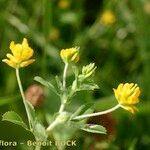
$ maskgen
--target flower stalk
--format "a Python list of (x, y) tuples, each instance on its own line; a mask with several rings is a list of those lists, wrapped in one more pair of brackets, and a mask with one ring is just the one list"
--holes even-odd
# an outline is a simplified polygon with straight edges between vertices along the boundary
[(66, 89), (66, 79), (68, 66), (68, 63), (65, 63), (64, 71), (63, 76), (63, 88), (65, 92)]
[(61, 101), (61, 105), (59, 111), (59, 113), (62, 113), (65, 107), (66, 101), (67, 103), (66, 92), (66, 80), (67, 72), (69, 64), (67, 63), (65, 63), (65, 65), (63, 75), (63, 95)]
[(22, 84), (20, 78), (19, 72), (19, 68), (16, 68), (16, 76), (19, 88), (23, 101), (27, 115), (30, 128), (31, 129), (32, 129), (31, 122), (30, 114), (28, 108), (27, 104), (23, 90)]
[(114, 111), (120, 107), (120, 104), (117, 104), (117, 105), (107, 110), (100, 112), (89, 114), (88, 114), (77, 116), (74, 118), (72, 119), (75, 120), (83, 119), (87, 118), (97, 116), (103, 115)]

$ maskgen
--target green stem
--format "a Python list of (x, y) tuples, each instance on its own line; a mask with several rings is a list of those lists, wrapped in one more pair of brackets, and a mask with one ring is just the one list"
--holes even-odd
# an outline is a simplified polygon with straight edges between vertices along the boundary
[(68, 66), (68, 63), (65, 63), (64, 71), (63, 76), (63, 89), (65, 92), (66, 88), (66, 79)]
[(83, 119), (96, 116), (103, 115), (114, 111), (120, 107), (120, 104), (119, 104), (115, 106), (114, 107), (104, 111), (90, 114), (88, 114), (77, 116), (74, 118), (72, 119), (74, 120)]
[(61, 101), (61, 107), (60, 105), (59, 113), (62, 113), (64, 111), (66, 102), (67, 102), (66, 97), (66, 80), (68, 65), (68, 63), (65, 63), (64, 71), (63, 76), (63, 93)]
[(59, 110), (59, 113), (62, 113), (65, 107), (65, 103), (62, 103)]
[(57, 124), (58, 124), (57, 120), (56, 120), (52, 122), (46, 130), (47, 132), (51, 132), (49, 131), (53, 130), (53, 127), (54, 129)]
[[(67, 102), (66, 93), (66, 80), (68, 65), (68, 63), (65, 63), (65, 65), (63, 75), (63, 94), (61, 96), (61, 105), (59, 111), (60, 114), (64, 111), (66, 102)], [(55, 129), (55, 125), (56, 127), (59, 123), (57, 119), (57, 117), (49, 126), (46, 130), (47, 132), (51, 132), (49, 131), (53, 130), (54, 127)]]
[(19, 68), (16, 68), (16, 75), (18, 84), (20, 91), (23, 101), (27, 115), (30, 128), (31, 129), (32, 128), (31, 124), (30, 120), (31, 121), (30, 117), (30, 113), (29, 113), (27, 104), (23, 90), (22, 84), (20, 78), (19, 72)]

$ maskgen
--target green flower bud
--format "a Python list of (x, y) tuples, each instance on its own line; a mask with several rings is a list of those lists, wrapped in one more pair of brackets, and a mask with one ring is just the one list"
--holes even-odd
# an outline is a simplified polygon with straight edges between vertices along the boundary
[(97, 67), (96, 68), (95, 63), (90, 63), (89, 65), (83, 66), (82, 70), (82, 74), (79, 75), (79, 80), (82, 81), (88, 78), (89, 78), (94, 74)]

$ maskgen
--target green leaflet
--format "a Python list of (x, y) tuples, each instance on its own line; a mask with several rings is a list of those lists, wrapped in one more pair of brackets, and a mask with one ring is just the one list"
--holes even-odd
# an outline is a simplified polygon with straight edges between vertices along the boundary
[(63, 86), (61, 81), (60, 80), (58, 76), (55, 77), (55, 78), (57, 85), (58, 89), (63, 90)]
[(100, 125), (90, 124), (86, 124), (82, 126), (81, 125), (80, 129), (85, 131), (88, 132), (93, 133), (106, 134), (107, 131), (106, 131), (105, 127), (104, 127)]
[(82, 84), (81, 84), (79, 88), (78, 87), (77, 91), (88, 90), (92, 90), (99, 89), (99, 86), (97, 84), (93, 83), (84, 83)]
[(51, 90), (56, 94), (59, 95), (55, 87), (49, 82), (42, 78), (38, 76), (34, 77), (34, 80), (40, 83), (45, 86)]
[(2, 121), (8, 121), (18, 125), (21, 126), (27, 130), (29, 130), (27, 126), (23, 121), (22, 118), (15, 112), (13, 111), (9, 111), (5, 113), (5, 115), (4, 113), (2, 117)]

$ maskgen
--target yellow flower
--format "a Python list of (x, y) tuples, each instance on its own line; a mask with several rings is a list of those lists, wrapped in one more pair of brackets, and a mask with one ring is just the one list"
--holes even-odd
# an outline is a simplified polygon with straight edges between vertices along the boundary
[(70, 5), (70, 4), (69, 0), (59, 0), (58, 5), (61, 9), (65, 9), (69, 7)]
[(78, 48), (70, 48), (68, 49), (63, 49), (60, 51), (60, 55), (62, 59), (65, 63), (74, 62), (75, 63), (79, 61), (79, 52)]
[(102, 15), (100, 21), (101, 23), (107, 26), (107, 25), (111, 25), (115, 23), (116, 22), (116, 18), (114, 14), (111, 10), (106, 10)]
[(138, 103), (139, 101), (138, 96), (139, 98), (140, 93), (140, 89), (137, 85), (137, 84), (132, 83), (128, 83), (122, 84), (122, 83), (118, 85), (117, 89), (113, 89), (115, 94), (115, 96), (118, 101), (118, 102), (122, 108), (123, 108), (131, 112), (132, 113), (133, 113), (138, 110), (134, 105)]
[(146, 1), (144, 5), (144, 12), (148, 15), (150, 15), (150, 1)]
[(25, 67), (27, 66), (35, 61), (34, 59), (29, 59), (33, 56), (33, 52), (34, 53), (32, 48), (29, 47), (28, 42), (26, 38), (24, 38), (22, 42), (22, 44), (15, 44), (13, 40), (10, 44), (10, 49), (12, 53), (13, 54), (7, 53), (6, 57), (7, 55), (8, 59), (3, 59), (2, 61), (9, 65), (10, 66), (14, 68), (18, 68)]

